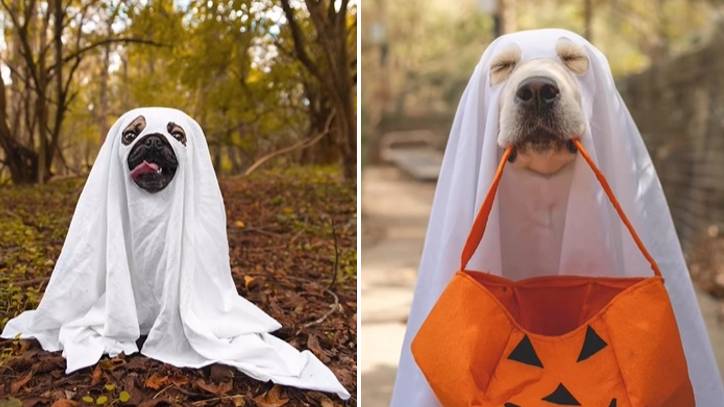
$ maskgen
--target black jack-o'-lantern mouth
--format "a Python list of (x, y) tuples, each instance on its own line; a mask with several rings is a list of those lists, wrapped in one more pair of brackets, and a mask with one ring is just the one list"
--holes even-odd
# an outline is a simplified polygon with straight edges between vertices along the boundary
[[(532, 343), (526, 334), (518, 344), (508, 356), (507, 359), (543, 369), (545, 367), (536, 353)], [(576, 362), (580, 363), (585, 361), (607, 346), (607, 343), (595, 332), (591, 326), (587, 326), (584, 342)], [(563, 383), (559, 383), (557, 387), (549, 394), (542, 397), (541, 400), (552, 405), (577, 406), (583, 406)], [(533, 407), (531, 406), (524, 406), (510, 402), (506, 402), (503, 407)], [(617, 407), (617, 398), (612, 398), (609, 405), (600, 407)], [(592, 407), (598, 407), (600, 406), (589, 406)]]

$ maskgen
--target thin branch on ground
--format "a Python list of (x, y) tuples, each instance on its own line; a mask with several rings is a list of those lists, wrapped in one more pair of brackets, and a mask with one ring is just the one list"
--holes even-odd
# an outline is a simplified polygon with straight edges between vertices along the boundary
[(48, 279), (49, 281), (49, 277), (38, 277), (40, 278), (35, 278), (23, 281), (15, 282), (12, 283), (14, 286), (19, 287), (31, 286), (36, 284), (37, 283), (41, 283), (40, 286), (42, 286)]
[(304, 324), (302, 327), (306, 329), (316, 325), (320, 324), (326, 320), (332, 314), (339, 309), (341, 310), (341, 307), (339, 303), (339, 299), (337, 295), (332, 291), (328, 289), (324, 290), (334, 297), (334, 304), (330, 305), (330, 309), (321, 317), (311, 322)]
[(300, 141), (290, 146), (285, 147), (267, 154), (258, 159), (246, 169), (243, 175), (247, 176), (266, 162), (278, 156), (302, 149), (310, 147), (320, 141), (323, 137), (329, 133), (334, 114), (333, 112), (328, 118), (323, 131), (322, 131), (317, 135)]
[(331, 281), (327, 288), (331, 290), (336, 284), (339, 270), (339, 256), (340, 258), (338, 239), (335, 226), (334, 217), (330, 215), (330, 219), (333, 239), (334, 243), (334, 254), (335, 252), (334, 264), (332, 270), (332, 276)]
[(265, 234), (271, 236), (275, 236), (273, 237), (284, 235), (281, 233), (269, 231), (258, 227), (248, 227), (243, 229), (242, 228), (241, 233), (250, 233), (257, 232), (255, 233)]

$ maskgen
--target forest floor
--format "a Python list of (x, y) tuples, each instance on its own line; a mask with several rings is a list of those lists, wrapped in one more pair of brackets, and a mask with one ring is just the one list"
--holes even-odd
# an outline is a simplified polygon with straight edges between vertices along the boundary
[[(261, 170), (248, 177), (222, 178), (220, 182), (226, 206), (232, 273), (239, 293), (279, 321), (284, 327), (274, 334), (300, 349), (309, 349), (333, 371), (353, 397), (344, 403), (333, 395), (258, 382), (230, 367), (215, 365), (201, 369), (178, 368), (136, 354), (111, 358), (104, 356), (97, 365), (65, 375), (65, 359), (59, 353), (44, 352), (35, 341), (0, 340), (0, 407), (25, 406), (139, 405), (144, 407), (174, 405), (212, 406), (216, 405), (273, 407), (290, 406), (356, 406), (356, 205), (354, 184), (339, 182), (339, 172), (329, 168), (297, 167), (283, 170)], [(65, 179), (42, 186), (22, 187), (1, 187), (0, 192), (0, 326), (19, 313), (37, 306), (62, 246), (76, 201), (83, 184), (83, 179)]]

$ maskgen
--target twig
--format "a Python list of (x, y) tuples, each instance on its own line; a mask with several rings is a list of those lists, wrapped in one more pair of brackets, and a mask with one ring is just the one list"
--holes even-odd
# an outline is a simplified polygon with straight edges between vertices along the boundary
[(330, 309), (321, 317), (311, 322), (304, 324), (302, 328), (309, 328), (316, 325), (320, 324), (328, 318), (332, 314), (342, 307), (339, 304), (339, 299), (337, 295), (332, 291), (326, 288), (325, 291), (331, 294), (334, 298), (334, 304), (330, 305)]
[(196, 401), (190, 404), (193, 405), (203, 405), (209, 402), (221, 401), (229, 399), (233, 399), (239, 397), (244, 397), (240, 395), (222, 395), (224, 396), (220, 396), (212, 398), (201, 400)]
[[(97, 47), (113, 43), (124, 43), (128, 44), (133, 43), (138, 44), (149, 45), (157, 47), (168, 47), (168, 44), (160, 43), (154, 41), (141, 38), (134, 38), (123, 37), (119, 38), (108, 38), (92, 43), (81, 48), (63, 58), (63, 63), (66, 63), (75, 58)], [(54, 68), (50, 67), (49, 70), (50, 73)]]
[(324, 130), (317, 135), (300, 141), (292, 145), (274, 151), (263, 156), (250, 165), (244, 172), (244, 177), (249, 175), (260, 166), (269, 160), (273, 158), (296, 150), (310, 147), (322, 139), (326, 135), (329, 133), (334, 113), (327, 118)]
[(277, 237), (283, 235), (282, 233), (279, 233), (266, 230), (261, 228), (255, 227), (249, 227), (241, 229), (241, 233), (247, 233), (254, 232), (262, 234), (265, 234), (273, 237)]
[(176, 386), (173, 384), (169, 384), (171, 385), (168, 385), (158, 392), (151, 398), (154, 399), (155, 399), (163, 393), (170, 388)]
[(328, 285), (328, 289), (332, 289), (335, 285), (337, 280), (339, 265), (339, 255), (338, 238), (336, 232), (334, 218), (331, 214), (330, 218), (332, 233), (334, 244), (335, 257), (332, 272), (332, 278), (330, 284)]
[(75, 375), (71, 375), (55, 381), (52, 381), (46, 385), (40, 385), (33, 388), (33, 391), (36, 392), (41, 393), (47, 390), (54, 388), (58, 388), (62, 385), (78, 378)]
[(289, 246), (290, 246), (304, 233), (304, 229), (302, 229), (300, 230), (294, 234), (294, 235), (289, 241)]
[[(195, 397), (203, 397), (204, 395), (205, 394), (195, 392), (188, 390), (187, 390), (182, 387), (172, 383), (172, 384), (168, 386), (158, 393), (156, 394), (159, 394), (165, 390), (169, 387), (173, 387), (178, 391), (186, 395), (186, 396)], [(155, 395), (154, 398), (156, 397)]]
[(49, 278), (50, 277), (39, 277), (41, 278), (36, 278), (28, 280), (17, 282), (15, 282), (11, 283), (15, 286), (19, 287), (23, 287), (33, 285), (36, 283), (41, 283), (41, 287)]

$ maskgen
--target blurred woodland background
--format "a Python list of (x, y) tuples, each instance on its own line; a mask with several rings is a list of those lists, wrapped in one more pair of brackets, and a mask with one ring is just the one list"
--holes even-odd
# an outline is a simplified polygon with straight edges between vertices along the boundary
[(406, 126), (401, 122), (408, 121), (407, 127), (431, 127), (447, 132), (458, 100), (473, 68), (489, 42), (501, 33), (529, 29), (549, 27), (565, 28), (582, 34), (596, 45), (608, 58), (614, 74), (617, 78), (642, 71), (705, 43), (713, 34), (722, 15), (722, 0), (498, 0), (413, 0), (402, 2), (392, 2), (381, 0), (365, 0), (363, 4), (362, 67), (365, 77), (362, 106), (364, 142), (372, 145), (365, 152), (373, 161), (377, 158), (376, 143), (381, 132)]
[(109, 127), (120, 114), (133, 107), (157, 105), (180, 108), (199, 121), (205, 131), (217, 171), (223, 174), (246, 173), (271, 158), (290, 163), (339, 165), (348, 180), (356, 174), (356, 5), (355, 1), (222, 0), (1, 0), (0, 15), (0, 183), (42, 183), (54, 176), (79, 175), (88, 171)]
[(551, 27), (566, 28), (584, 35), (607, 56), (618, 88), (641, 131), (663, 185), (719, 363), (724, 368), (724, 152), (724, 0), (412, 0), (401, 2), (366, 0), (362, 4), (362, 126), (363, 170), (362, 174), (363, 250), (361, 370), (364, 405), (383, 406), (388, 404), (413, 291), (437, 175), (457, 103), (476, 63), (489, 43), (500, 34), (513, 31)]

